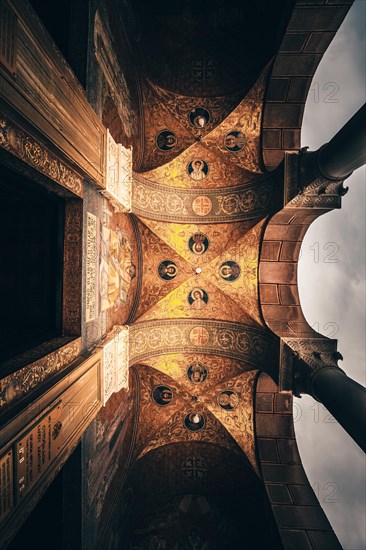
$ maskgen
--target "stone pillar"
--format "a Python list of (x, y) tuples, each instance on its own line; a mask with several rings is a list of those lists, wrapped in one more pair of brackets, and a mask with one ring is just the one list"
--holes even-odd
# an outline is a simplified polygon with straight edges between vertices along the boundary
[(325, 177), (332, 179), (344, 179), (354, 171), (366, 163), (366, 103), (356, 113), (330, 141), (318, 151), (318, 165), (321, 172)]
[(366, 452), (366, 389), (362, 386), (350, 378), (339, 368), (330, 367), (320, 369), (312, 376), (311, 391), (312, 396), (323, 404), (361, 448)]
[(299, 177), (302, 189), (320, 177), (332, 181), (343, 180), (350, 176), (352, 172), (366, 163), (366, 103), (356, 113), (330, 141), (314, 152), (308, 152), (303, 149), (299, 165)]
[(309, 394), (324, 405), (339, 423), (362, 449), (366, 452), (366, 389), (350, 378), (338, 367), (337, 361), (343, 357), (336, 349), (337, 341), (324, 338), (282, 338), (281, 343), (281, 357), (279, 383), (280, 391), (290, 392), (299, 397), (303, 394)]

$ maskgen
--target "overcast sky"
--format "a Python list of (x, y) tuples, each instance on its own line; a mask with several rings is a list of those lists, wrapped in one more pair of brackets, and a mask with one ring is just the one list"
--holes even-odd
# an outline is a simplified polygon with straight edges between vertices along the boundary
[[(366, 332), (365, 311), (365, 249), (366, 175), (364, 167), (355, 172), (345, 183), (351, 189), (343, 199), (343, 208), (322, 216), (312, 224), (303, 242), (298, 274), (301, 303), (308, 322), (324, 335), (338, 339), (338, 348), (345, 359), (338, 364), (351, 377), (365, 386), (365, 336)], [(322, 406), (307, 396), (294, 400), (294, 419), (299, 448), (307, 474), (330, 521), (342, 545), (345, 550), (362, 550), (366, 549), (365, 496), (365, 456), (359, 448)], [(346, 123), (365, 101), (365, 52), (366, 0), (356, 0), (332, 43), (323, 58), (315, 75), (305, 110), (302, 137), (302, 145), (314, 150), (327, 141)]]

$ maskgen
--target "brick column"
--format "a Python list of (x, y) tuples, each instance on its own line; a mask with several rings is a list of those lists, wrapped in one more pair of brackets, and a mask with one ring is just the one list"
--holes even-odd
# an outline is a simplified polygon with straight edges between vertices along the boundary
[(268, 375), (262, 373), (259, 377), (256, 390), (255, 407), (256, 413), (255, 422), (256, 438), (262, 475), (282, 541), (285, 550), (335, 550), (342, 548), (312, 489), (301, 462), (295, 437), (292, 412), (292, 397), (288, 394), (280, 394), (276, 385)]

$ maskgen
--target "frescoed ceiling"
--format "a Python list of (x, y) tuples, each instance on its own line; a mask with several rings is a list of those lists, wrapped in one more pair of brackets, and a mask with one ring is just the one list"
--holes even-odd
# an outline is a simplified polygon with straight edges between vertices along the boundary
[[(244, 453), (254, 472), (258, 473), (254, 432), (253, 397), (258, 370), (277, 359), (277, 342), (263, 322), (258, 297), (258, 266), (261, 241), (267, 219), (276, 204), (273, 179), (261, 166), (260, 135), (263, 102), (269, 71), (267, 66), (252, 87), (230, 110), (228, 99), (185, 98), (181, 102), (175, 93), (165, 90), (145, 79), (142, 88), (146, 103), (145, 122), (144, 169), (135, 174), (132, 215), (125, 214), (135, 230), (131, 249), (135, 264), (133, 280), (134, 296), (128, 319), (130, 327), (130, 363), (136, 377), (140, 404), (134, 456), (137, 461), (163, 445), (202, 442), (220, 446), (234, 453)], [(110, 220), (114, 228), (118, 226), (114, 214)], [(191, 202), (189, 211), (185, 202), (188, 198)]]
[(130, 372), (135, 381), (139, 403), (136, 437), (133, 454), (136, 465), (143, 462), (149, 468), (149, 457), (168, 447), (173, 454), (186, 445), (209, 445), (245, 460), (253, 475), (259, 476), (255, 438), (253, 399), (258, 372), (263, 369), (270, 371), (278, 362), (278, 342), (264, 324), (258, 297), (258, 266), (261, 243), (267, 220), (280, 204), (281, 193), (272, 174), (266, 171), (262, 162), (261, 135), (264, 103), (272, 67), (272, 60), (286, 26), (293, 2), (283, 2), (281, 7), (264, 1), (249, 5), (234, 1), (224, 7), (222, 2), (144, 2), (118, 2), (127, 22), (126, 32), (135, 66), (140, 96), (140, 127), (139, 158), (135, 157), (132, 190), (132, 214), (123, 214), (130, 219), (134, 232), (131, 248), (135, 264), (133, 297), (129, 312), (121, 321), (130, 325)]

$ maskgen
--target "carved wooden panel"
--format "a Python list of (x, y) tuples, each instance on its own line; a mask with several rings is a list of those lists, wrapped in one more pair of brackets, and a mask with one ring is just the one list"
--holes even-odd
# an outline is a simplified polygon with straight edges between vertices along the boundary
[(1, 41), (0, 54), (0, 63), (9, 71), (14, 74), (16, 70), (17, 44), (17, 20), (16, 15), (5, 0), (1, 0), (0, 5), (0, 35), (2, 39)]
[[(8, 103), (50, 141), (50, 142), (65, 158), (70, 159), (86, 174), (99, 185), (104, 186), (104, 154), (105, 130), (89, 104), (80, 85), (57, 48), (55, 47), (28, 3), (22, 0), (8, 3), (18, 19), (17, 63), (15, 80), (3, 71), (1, 75), (1, 96)], [(7, 39), (6, 35), (1, 37), (2, 42)]]

